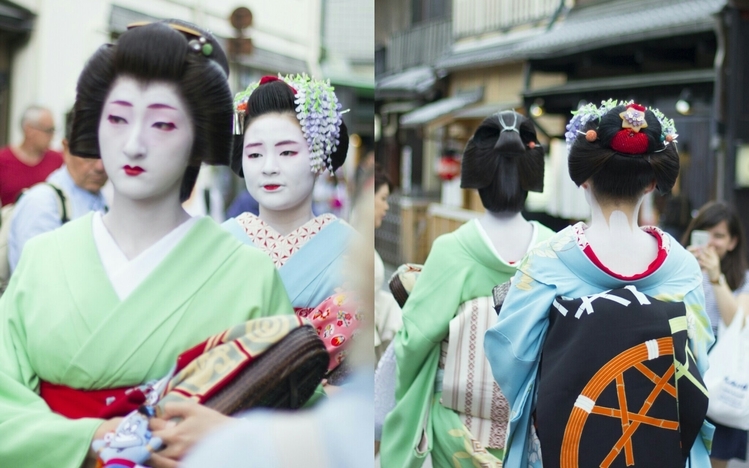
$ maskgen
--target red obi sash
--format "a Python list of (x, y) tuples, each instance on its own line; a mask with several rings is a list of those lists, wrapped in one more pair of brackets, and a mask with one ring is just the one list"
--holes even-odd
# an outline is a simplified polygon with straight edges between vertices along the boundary
[(139, 388), (126, 387), (98, 390), (81, 390), (41, 381), (40, 388), (40, 394), (52, 411), (71, 419), (90, 418), (98, 418), (107, 419), (128, 414), (144, 403), (146, 399), (144, 394)]

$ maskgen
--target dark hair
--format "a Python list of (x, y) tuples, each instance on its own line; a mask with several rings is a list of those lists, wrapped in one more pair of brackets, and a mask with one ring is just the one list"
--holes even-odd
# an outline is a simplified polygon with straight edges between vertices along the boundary
[[(252, 92), (247, 103), (247, 110), (243, 127), (246, 131), (252, 120), (260, 116), (271, 113), (288, 113), (296, 117), (295, 91), (281, 79), (264, 82)], [(340, 136), (336, 151), (331, 154), (331, 160), (334, 171), (341, 167), (345, 161), (349, 143), (348, 131), (345, 122), (341, 121)], [(243, 136), (235, 138), (231, 159), (231, 168), (239, 177), (244, 177), (242, 163), (244, 141)]]
[[(651, 182), (655, 181), (660, 194), (668, 193), (674, 185), (679, 172), (679, 158), (675, 143), (664, 144), (661, 140), (661, 125), (654, 113), (649, 110), (645, 110), (645, 120), (648, 125), (639, 131), (647, 136), (648, 144), (645, 154), (623, 154), (611, 148), (612, 139), (622, 130), (622, 118), (618, 115), (626, 110), (626, 105), (614, 107), (600, 119), (588, 122), (574, 141), (570, 150), (568, 161), (568, 167), (571, 178), (578, 186), (592, 178), (593, 190), (597, 198), (633, 201), (638, 199)], [(585, 133), (590, 130), (596, 130), (598, 139), (591, 142), (586, 139)]]
[(383, 185), (387, 185), (389, 192), (393, 192), (393, 185), (389, 177), (381, 167), (376, 163), (374, 173), (374, 188), (375, 194)]
[(747, 262), (745, 252), (745, 235), (738, 215), (733, 207), (724, 202), (709, 202), (700, 208), (697, 215), (690, 223), (681, 241), (684, 246), (689, 245), (692, 231), (697, 230), (709, 230), (725, 220), (730, 236), (737, 239), (736, 247), (725, 254), (724, 258), (720, 260), (721, 271), (725, 276), (730, 289), (734, 291), (740, 287), (744, 281), (747, 268)]
[(528, 191), (543, 192), (544, 160), (544, 149), (538, 142), (533, 122), (515, 111), (503, 111), (486, 118), (481, 124), (467, 144), (463, 154), (461, 165), (461, 188), (474, 188), (478, 190), (483, 206), (490, 211), (509, 211), (518, 212), (523, 209)]
[(72, 128), (74, 117), (74, 110), (70, 109), (65, 115), (64, 138), (69, 142), (71, 138)]
[[(194, 138), (189, 161), (180, 190), (180, 198), (183, 202), (189, 197), (198, 175), (201, 162), (217, 165), (229, 164), (232, 138), (232, 96), (227, 80), (229, 70), (226, 56), (213, 35), (189, 23), (178, 20), (166, 20), (130, 29), (121, 35), (116, 45), (107, 44), (99, 48), (88, 61), (78, 80), (73, 122), (70, 141), (70, 153), (78, 156), (100, 158), (98, 130), (103, 105), (116, 79), (122, 76), (129, 76), (143, 82), (162, 81), (175, 84), (189, 111), (194, 131)], [(192, 48), (198, 43), (199, 36), (213, 47), (208, 57)], [(199, 33), (198, 38), (189, 30)]]

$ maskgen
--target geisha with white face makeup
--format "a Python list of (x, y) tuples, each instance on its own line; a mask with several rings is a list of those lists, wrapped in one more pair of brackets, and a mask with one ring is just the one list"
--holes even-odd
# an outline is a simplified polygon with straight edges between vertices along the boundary
[[(191, 218), (181, 206), (193, 188), (201, 163), (228, 164), (231, 150), (232, 97), (227, 81), (228, 61), (213, 35), (188, 23), (171, 20), (132, 27), (113, 45), (102, 46), (87, 63), (78, 82), (70, 149), (77, 156), (102, 159), (115, 191), (109, 213), (84, 216), (28, 243), (0, 306), (0, 432), (2, 465), (65, 468), (93, 466), (96, 455), (89, 449), (93, 439), (104, 439), (134, 407), (112, 413), (108, 402), (126, 400), (129, 390), (168, 375), (180, 354), (213, 335), (256, 318), (293, 312), (272, 262), (261, 252), (244, 248), (210, 218)], [(149, 466), (173, 466), (204, 432), (229, 418), (196, 403), (166, 406), (167, 417), (182, 419), (175, 427), (156, 417), (150, 421), (153, 433), (166, 447), (150, 457)], [(252, 282), (236, 281), (251, 268)]]
[[(348, 347), (363, 317), (357, 303), (346, 290), (344, 254), (355, 233), (349, 225), (331, 214), (314, 215), (312, 211), (312, 196), (316, 178), (325, 171), (332, 173), (344, 163), (348, 146), (348, 135), (334, 89), (326, 82), (299, 75), (280, 78), (264, 77), (235, 96), (235, 132), (240, 139), (233, 152), (231, 166), (236, 173), (244, 178), (248, 191), (259, 202), (259, 217), (247, 212), (226, 221), (223, 226), (243, 242), (262, 251), (274, 261), (297, 315), (311, 319), (330, 354), (329, 383), (337, 383), (345, 371), (345, 366), (339, 366), (348, 353)], [(326, 309), (341, 311), (333, 315)]]

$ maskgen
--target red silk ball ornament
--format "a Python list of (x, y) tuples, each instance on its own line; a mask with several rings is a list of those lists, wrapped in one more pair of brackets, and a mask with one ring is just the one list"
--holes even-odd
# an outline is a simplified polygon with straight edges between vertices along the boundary
[(611, 142), (611, 148), (620, 153), (629, 154), (644, 154), (647, 150), (649, 141), (646, 134), (639, 132), (634, 132), (628, 129), (621, 129), (614, 137)]
[(596, 131), (591, 129), (592, 130), (588, 130), (585, 135), (586, 140), (590, 142), (594, 142), (597, 138), (597, 133)]

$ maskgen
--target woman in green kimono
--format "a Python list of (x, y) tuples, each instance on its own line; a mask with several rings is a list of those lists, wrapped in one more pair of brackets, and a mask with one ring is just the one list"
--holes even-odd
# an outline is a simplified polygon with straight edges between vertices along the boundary
[[(452, 374), (445, 369), (451, 362), (469, 356), (460, 349), (460, 325), (453, 317), (468, 304), (474, 309), (468, 320), (472, 325), (488, 327), (497, 320), (495, 311), (485, 308), (493, 287), (510, 279), (516, 271), (515, 265), (534, 244), (554, 234), (549, 229), (535, 222), (527, 222), (521, 213), (528, 191), (543, 191), (543, 149), (538, 143), (532, 122), (514, 111), (505, 111), (493, 115), (484, 120), (468, 143), (462, 159), (461, 187), (478, 189), (486, 214), (435, 240), (417, 283), (403, 309), (403, 326), (394, 340), (397, 365), (396, 406), (385, 419), (380, 448), (382, 467), (419, 467), (430, 452), (434, 466), (499, 466), (505, 439), (500, 434), (507, 422), (506, 403), (487, 372), (463, 373), (451, 389), (459, 396), (448, 399), (442, 389), (447, 390), (453, 374), (460, 374), (460, 364)], [(462, 343), (478, 352), (467, 363), (469, 368), (489, 370), (482, 352), (483, 332), (474, 330)], [(477, 403), (485, 402), (490, 414), (483, 414), (471, 404), (463, 405), (467, 395)], [(488, 383), (481, 396), (478, 388)], [(483, 323), (475, 324), (477, 316)]]
[[(75, 155), (102, 159), (115, 191), (109, 213), (87, 215), (27, 243), (0, 307), (0, 466), (72, 468), (93, 464), (92, 439), (100, 439), (119, 424), (119, 418), (101, 420), (93, 407), (87, 414), (66, 417), (94, 397), (102, 407), (126, 389), (166, 375), (179, 354), (216, 333), (253, 318), (293, 312), (273, 263), (259, 251), (247, 249), (209, 218), (191, 218), (180, 205), (192, 189), (201, 163), (228, 164), (231, 143), (232, 97), (227, 81), (228, 61), (214, 37), (192, 25), (172, 20), (145, 25), (135, 25), (121, 36), (116, 45), (104, 45), (90, 59), (79, 78), (70, 148)], [(175, 409), (184, 419), (174, 427), (154, 427), (167, 448), (151, 458), (151, 466), (172, 466), (204, 431), (227, 418), (197, 404), (176, 405)]]

